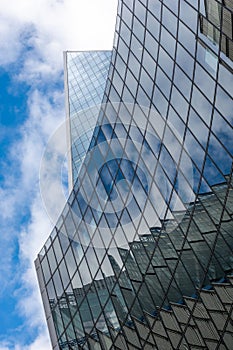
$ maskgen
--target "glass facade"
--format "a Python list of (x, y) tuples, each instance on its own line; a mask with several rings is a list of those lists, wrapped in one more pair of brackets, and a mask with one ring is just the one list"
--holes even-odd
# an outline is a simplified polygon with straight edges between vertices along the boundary
[(80, 166), (89, 146), (92, 133), (97, 121), (98, 111), (96, 110), (91, 113), (86, 113), (78, 114), (78, 112), (85, 110), (93, 106), (98, 106), (102, 100), (110, 62), (111, 55), (111, 51), (99, 51), (77, 52), (71, 52), (69, 51), (64, 53), (65, 78), (66, 90), (67, 118), (69, 126), (67, 136), (68, 136), (70, 151), (69, 158), (69, 187), (72, 189), (77, 177)]
[[(93, 115), (93, 127), (84, 129), (89, 141), (82, 154), (82, 164), (78, 162), (78, 174), (67, 203), (54, 229), (35, 262), (47, 319), (54, 349), (232, 349), (233, 343), (232, 310), (233, 292), (233, 250), (232, 131), (233, 109), (232, 97), (233, 91), (232, 35), (233, 1), (201, 0), (119, 0), (114, 45), (109, 65), (109, 52), (105, 62), (109, 69), (105, 84), (103, 80), (95, 86), (89, 72), (96, 62), (90, 63), (91, 54), (81, 60), (88, 74), (84, 79), (74, 67), (72, 92), (69, 96), (69, 105), (80, 106), (75, 112), (77, 118), (71, 129), (79, 128), (87, 115)], [(100, 105), (85, 104), (84, 97), (90, 94), (94, 96), (102, 82), (105, 86), (100, 95), (102, 100)], [(88, 91), (77, 97), (75, 88), (84, 81)], [(71, 142), (74, 148), (78, 142), (71, 132)], [(95, 75), (103, 68), (96, 66)], [(70, 118), (72, 124), (72, 112), (70, 108)]]

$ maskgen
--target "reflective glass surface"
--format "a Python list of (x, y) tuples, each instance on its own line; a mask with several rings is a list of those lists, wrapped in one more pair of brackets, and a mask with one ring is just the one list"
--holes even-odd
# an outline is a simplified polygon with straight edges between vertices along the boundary
[(77, 52), (71, 52), (67, 51), (65, 60), (66, 70), (68, 109), (70, 132), (70, 145), (71, 149), (69, 151), (71, 154), (72, 182), (69, 186), (72, 188), (77, 178), (78, 172), (83, 159), (88, 149), (90, 141), (97, 119), (98, 113), (82, 114), (82, 119), (80, 119), (78, 112), (88, 109), (92, 106), (96, 106), (100, 104), (102, 100), (109, 67), (111, 55), (111, 51), (99, 51)]
[[(60, 349), (230, 349), (233, 343), (232, 313), (233, 287), (233, 250), (232, 131), (233, 109), (232, 34), (233, 2), (212, 0), (189, 1), (185, 0), (119, 0), (116, 34), (105, 90), (101, 93), (103, 104), (97, 108), (88, 103), (88, 110), (78, 114), (77, 125), (90, 115), (95, 117), (95, 126), (88, 136), (88, 146), (83, 148), (84, 159), (69, 199), (55, 228), (56, 234), (51, 235), (38, 257), (38, 263), (41, 270), (40, 285), (48, 304), (47, 319), (51, 313), (55, 327), (57, 343)], [(80, 103), (74, 86), (72, 106)], [(78, 74), (73, 73), (80, 84), (84, 81)], [(81, 101), (82, 109), (86, 106), (82, 95)], [(92, 95), (99, 89), (93, 85)], [(72, 124), (72, 107), (70, 114)]]

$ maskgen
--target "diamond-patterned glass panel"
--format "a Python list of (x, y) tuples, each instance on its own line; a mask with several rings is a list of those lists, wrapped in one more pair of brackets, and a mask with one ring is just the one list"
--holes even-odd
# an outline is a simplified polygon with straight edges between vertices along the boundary
[[(56, 333), (55, 343), (62, 349), (230, 349), (233, 343), (232, 312), (233, 270), (233, 210), (232, 165), (233, 78), (232, 47), (233, 1), (202, 0), (198, 1), (178, 0), (119, 0), (115, 40), (111, 58), (109, 52), (72, 54), (67, 61), (73, 166), (76, 170), (73, 189), (62, 214), (64, 223), (57, 228), (57, 235), (49, 240), (37, 259), (38, 276), (46, 309), (46, 314), (52, 335), (51, 314)], [(79, 137), (74, 136), (77, 128)]]

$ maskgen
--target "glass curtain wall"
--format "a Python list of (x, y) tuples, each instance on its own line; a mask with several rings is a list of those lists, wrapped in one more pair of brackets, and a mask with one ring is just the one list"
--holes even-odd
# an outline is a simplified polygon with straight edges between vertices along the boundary
[[(231, 349), (233, 331), (230, 319), (232, 310), (233, 226), (232, 157), (233, 83), (232, 68), (232, 1), (146, 0), (119, 0), (115, 38), (108, 75), (101, 105), (98, 109), (97, 121), (92, 133), (77, 179), (61, 217), (37, 259), (41, 289), (47, 299), (60, 349)], [(90, 107), (87, 113), (92, 114), (96, 110)], [(86, 112), (79, 113), (79, 120), (83, 118)]]

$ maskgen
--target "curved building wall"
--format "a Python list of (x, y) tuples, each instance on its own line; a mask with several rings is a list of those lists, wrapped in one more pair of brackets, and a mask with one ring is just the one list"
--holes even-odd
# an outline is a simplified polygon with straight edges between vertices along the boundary
[[(42, 294), (47, 294), (47, 317), (52, 316), (60, 349), (187, 349), (230, 349), (233, 340), (231, 323), (232, 301), (233, 194), (232, 189), (232, 121), (233, 117), (232, 90), (233, 85), (232, 68), (232, 1), (219, 2), (214, 0), (199, 1), (119, 0), (115, 41), (102, 105), (98, 109), (98, 118), (87, 153), (66, 206), (55, 228), (37, 260), (41, 275)], [(92, 114), (94, 108), (87, 111)]]

